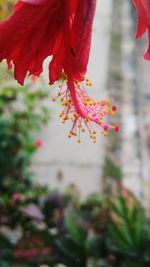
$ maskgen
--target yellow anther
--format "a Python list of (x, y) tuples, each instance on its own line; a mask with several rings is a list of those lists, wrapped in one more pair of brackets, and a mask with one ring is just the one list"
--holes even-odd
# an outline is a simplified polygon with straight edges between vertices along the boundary
[(111, 101), (108, 99), (106, 99), (105, 102), (108, 106), (109, 105), (111, 104)]
[(69, 117), (65, 117), (64, 119), (65, 121), (69, 119)]
[(108, 111), (110, 115), (114, 115), (114, 113), (110, 107), (108, 110)]
[(77, 136), (77, 133), (73, 132), (70, 132), (71, 135), (76, 136)]

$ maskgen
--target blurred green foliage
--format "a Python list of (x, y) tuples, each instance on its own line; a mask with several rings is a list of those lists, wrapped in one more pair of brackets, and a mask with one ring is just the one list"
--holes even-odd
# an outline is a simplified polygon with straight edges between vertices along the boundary
[(111, 157), (106, 157), (105, 160), (103, 168), (103, 176), (106, 177), (111, 178), (117, 181), (121, 181), (122, 177), (123, 176), (122, 171), (119, 165), (116, 164)]
[(148, 227), (146, 217), (143, 209), (137, 201), (132, 194), (125, 189), (122, 189), (119, 195), (117, 195), (115, 201), (112, 203), (111, 208), (111, 212), (110, 216), (111, 220), (110, 226), (110, 230), (112, 238), (116, 246), (124, 253), (132, 253), (130, 254), (138, 253), (139, 257), (146, 249), (146, 245), (148, 242), (149, 237), (148, 234)]
[(130, 267), (137, 266), (139, 267), (150, 266), (150, 247), (149, 224), (143, 209), (140, 205), (138, 200), (127, 190), (121, 187), (118, 191), (116, 196), (112, 195), (109, 203), (105, 203), (105, 200), (100, 199), (99, 195), (91, 196), (83, 202), (72, 202), (71, 199), (67, 202), (65, 196), (57, 192), (50, 191), (43, 187), (30, 184), (23, 193), (19, 192), (11, 194), (6, 193), (1, 199), (0, 236), (0, 244), (1, 266), (18, 267), (42, 266), (43, 263), (49, 266), (57, 266), (61, 264), (68, 267), (89, 267), (87, 266), (96, 267)]
[(0, 20), (2, 20), (6, 18), (13, 10), (13, 5), (15, 1), (16, 0), (0, 0)]
[(38, 140), (36, 136), (40, 129), (43, 124), (47, 123), (50, 117), (49, 113), (49, 109), (45, 107), (45, 100), (49, 95), (47, 87), (42, 88), (38, 85), (30, 83), (24, 87), (20, 87), (10, 82), (10, 85), (8, 82), (0, 85), (0, 175), (1, 179), (10, 176), (15, 178), (19, 177), (23, 177), (28, 171), (29, 165), (32, 157), (35, 152), (42, 141)]

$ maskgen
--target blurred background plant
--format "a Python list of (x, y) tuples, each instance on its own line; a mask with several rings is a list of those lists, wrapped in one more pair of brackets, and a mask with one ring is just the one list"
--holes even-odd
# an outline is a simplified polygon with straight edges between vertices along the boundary
[(13, 10), (13, 3), (16, 1), (12, 0), (0, 0), (0, 20), (1, 20), (7, 17), (9, 13)]
[(89, 196), (84, 202), (77, 200), (76, 203), (66, 196), (61, 194), (56, 191), (50, 191), (43, 187), (35, 185), (30, 183), (27, 190), (23, 192), (18, 191), (12, 194), (6, 194), (1, 199), (0, 206), (1, 210), (0, 225), (0, 263), (2, 267), (39, 266), (46, 264), (46, 266), (69, 266), (114, 267), (131, 267), (135, 266), (142, 267), (150, 265), (150, 238), (149, 233), (150, 227), (144, 211), (137, 200), (129, 191), (122, 187), (118, 190), (117, 195), (112, 196), (109, 203), (100, 198), (99, 194)]
[(16, 178), (19, 177), (25, 177), (27, 174), (32, 155), (36, 150), (42, 146), (42, 140), (36, 136), (42, 125), (48, 122), (49, 118), (49, 110), (45, 106), (44, 100), (48, 96), (48, 92), (47, 88), (43, 86), (42, 91), (40, 86), (32, 83), (26, 86), (21, 88), (18, 86), (4, 82), (6, 83), (1, 84), (0, 93), (0, 170), (0, 176), (4, 178), (11, 176)]

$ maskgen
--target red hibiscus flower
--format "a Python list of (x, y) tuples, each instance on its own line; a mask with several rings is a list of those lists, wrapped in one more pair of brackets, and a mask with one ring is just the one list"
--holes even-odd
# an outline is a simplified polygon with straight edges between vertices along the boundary
[(25, 198), (21, 193), (17, 192), (13, 194), (11, 198), (11, 200), (12, 204), (16, 204), (18, 202), (22, 202), (26, 199)]
[(86, 93), (85, 86), (91, 86), (91, 82), (85, 78), (89, 56), (91, 40), (92, 27), (96, 3), (96, 0), (24, 0), (17, 2), (13, 15), (7, 20), (0, 25), (0, 61), (6, 59), (9, 66), (14, 65), (14, 74), (15, 78), (20, 84), (24, 84), (24, 79), (27, 74), (32, 75), (39, 76), (43, 69), (43, 61), (49, 56), (53, 56), (49, 66), (49, 73), (50, 85), (58, 80), (62, 80), (59, 86), (60, 90), (58, 94), (61, 98), (64, 109), (60, 116), (64, 123), (70, 118), (73, 124), (69, 137), (74, 136), (78, 136), (78, 142), (80, 142), (80, 137), (81, 133), (85, 132), (84, 125), (95, 143), (96, 141), (96, 131), (94, 131), (91, 122), (93, 122), (102, 128), (102, 133), (106, 136), (109, 129), (117, 131), (119, 128), (112, 125), (106, 124), (103, 120), (106, 115), (112, 115), (116, 110), (116, 108), (112, 108), (109, 100), (101, 101), (97, 101), (91, 97)]
[(148, 49), (144, 56), (146, 58), (144, 59), (150, 60), (150, 1), (148, 0), (133, 0), (134, 3), (136, 7), (138, 14), (138, 22), (137, 29), (136, 38), (141, 38), (141, 37), (147, 30), (149, 39), (149, 44)]
[(35, 146), (37, 149), (42, 147), (43, 145), (43, 143), (41, 139), (37, 139), (35, 142)]

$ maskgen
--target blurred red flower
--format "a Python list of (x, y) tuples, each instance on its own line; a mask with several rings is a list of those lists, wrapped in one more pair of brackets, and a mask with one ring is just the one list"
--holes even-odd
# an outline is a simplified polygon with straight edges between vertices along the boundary
[(12, 204), (16, 204), (16, 202), (21, 202), (25, 200), (25, 198), (21, 193), (17, 192), (13, 194), (11, 198), (11, 200)]
[(16, 258), (28, 260), (32, 261), (33, 259), (33, 257), (37, 257), (37, 260), (42, 257), (44, 257), (52, 255), (53, 251), (53, 248), (46, 246), (45, 245), (43, 240), (36, 236), (28, 235), (30, 236), (24, 237), (19, 242), (14, 250), (13, 255)]
[(41, 148), (43, 145), (43, 143), (41, 139), (37, 139), (35, 142), (35, 143), (36, 148)]
[(14, 250), (13, 256), (17, 258), (28, 260), (33, 260), (33, 257), (45, 257), (51, 255), (52, 250), (51, 249), (51, 248), (46, 247), (44, 248), (36, 248), (22, 249), (18, 249)]

